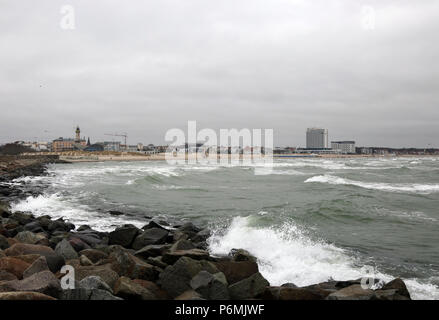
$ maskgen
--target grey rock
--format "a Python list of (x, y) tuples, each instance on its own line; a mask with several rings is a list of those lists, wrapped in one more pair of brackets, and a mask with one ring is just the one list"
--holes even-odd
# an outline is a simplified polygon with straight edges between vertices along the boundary
[(76, 259), (78, 258), (78, 254), (77, 253), (71, 245), (66, 239), (64, 239), (58, 243), (55, 248), (55, 252), (63, 257), (65, 260)]
[(107, 291), (113, 294), (113, 290), (109, 287), (107, 283), (106, 283), (98, 276), (89, 276), (87, 277), (86, 277), (80, 281), (79, 282), (79, 288), (90, 289), (90, 290), (94, 289), (98, 289)]
[(9, 242), (8, 243), (7, 238), (0, 234), (0, 249), (3, 250), (4, 250), (10, 247)]
[(160, 228), (153, 228), (145, 230), (141, 235), (137, 236), (132, 245), (132, 249), (139, 250), (148, 245), (157, 244), (163, 244), (166, 240), (168, 235), (168, 231)]
[(205, 261), (199, 261), (192, 259), (188, 257), (181, 257), (176, 263), (172, 265), (167, 267), (164, 271), (160, 273), (160, 280), (161, 286), (170, 296), (174, 298), (180, 295), (186, 291), (191, 290), (190, 282), (195, 275), (204, 270), (210, 273), (214, 274), (220, 272), (211, 262)]
[(223, 273), (219, 272), (212, 275), (206, 271), (201, 271), (191, 280), (190, 285), (191, 287), (205, 299), (218, 300), (224, 300), (229, 299), (228, 284), (226, 279)]
[(269, 286), (269, 282), (258, 272), (247, 278), (235, 283), (229, 286), (229, 294), (232, 299), (246, 299), (255, 298), (260, 295), (264, 292), (267, 286)]
[(124, 247), (130, 247), (134, 240), (137, 235), (139, 234), (140, 230), (136, 227), (133, 225), (124, 225), (124, 226), (117, 228), (114, 231), (109, 233), (109, 244), (112, 245), (120, 245)]
[(44, 271), (49, 271), (49, 268), (47, 264), (46, 258), (43, 256), (41, 256), (41, 257), (37, 259), (32, 263), (30, 267), (26, 269), (23, 273), (23, 278), (27, 278), (33, 275), (34, 274)]
[(190, 241), (185, 239), (180, 239), (174, 243), (170, 249), (170, 251), (185, 250), (195, 249), (196, 248), (194, 244)]

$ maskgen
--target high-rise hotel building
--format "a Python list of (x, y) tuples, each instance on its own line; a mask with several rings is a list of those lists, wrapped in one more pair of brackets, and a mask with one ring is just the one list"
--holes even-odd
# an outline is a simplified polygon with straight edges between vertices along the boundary
[(306, 148), (309, 149), (321, 149), (328, 148), (328, 131), (327, 129), (317, 128), (308, 128), (306, 134)]

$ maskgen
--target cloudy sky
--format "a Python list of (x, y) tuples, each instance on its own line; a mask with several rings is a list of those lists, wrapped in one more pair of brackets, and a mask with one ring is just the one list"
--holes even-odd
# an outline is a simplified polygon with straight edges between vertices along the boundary
[[(357, 141), (357, 145), (439, 147), (439, 0), (385, 0), (354, 1), (302, 0), (148, 0), (144, 1), (100, 0), (0, 0), (0, 142), (15, 140), (48, 140), (61, 136), (72, 137), (74, 128), (79, 123), (83, 134), (95, 141), (112, 140), (103, 133), (127, 132), (129, 143), (163, 143), (166, 130), (175, 127), (185, 129), (188, 120), (196, 120), (199, 128), (273, 128), (276, 145), (304, 146), (306, 127), (317, 126), (328, 128), (331, 140), (348, 139)], [(68, 29), (72, 11), (62, 11), (63, 5), (72, 5), (74, 10), (74, 29)]]

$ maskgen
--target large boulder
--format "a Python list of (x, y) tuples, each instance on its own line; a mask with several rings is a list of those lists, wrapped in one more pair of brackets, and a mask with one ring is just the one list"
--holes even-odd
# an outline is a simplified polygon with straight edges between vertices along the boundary
[(0, 293), (0, 300), (56, 300), (56, 299), (52, 297), (38, 292), (23, 291), (21, 292), (6, 292)]
[(231, 298), (239, 300), (246, 299), (255, 298), (262, 294), (265, 290), (268, 285), (269, 287), (269, 282), (258, 272), (247, 278), (233, 284), (229, 286), (229, 293)]
[(30, 264), (23, 261), (15, 258), (13, 257), (4, 257), (0, 259), (0, 269), (13, 274), (14, 275), (18, 278), (21, 279), (23, 276), (24, 271), (28, 268), (29, 268)]
[(79, 281), (79, 288), (89, 289), (91, 290), (96, 289), (105, 290), (113, 294), (113, 290), (109, 287), (107, 283), (106, 283), (98, 276), (89, 276)]
[(258, 266), (256, 262), (252, 261), (240, 261), (220, 260), (222, 261), (213, 262), (218, 269), (225, 274), (227, 280), (230, 285), (245, 279), (258, 272)]
[(27, 278), (34, 274), (44, 271), (50, 270), (49, 269), (46, 259), (44, 256), (41, 256), (33, 262), (23, 273), (23, 278)]
[(96, 266), (77, 266), (75, 269), (75, 279), (79, 281), (89, 276), (97, 276), (101, 278), (110, 288), (113, 288), (115, 284), (119, 277), (117, 273), (111, 269), (111, 264)]
[(63, 221), (63, 219), (57, 219), (59, 220), (51, 221), (49, 224), (47, 228), (49, 232), (50, 231), (52, 233), (56, 231), (63, 231), (67, 232), (71, 230), (75, 229), (75, 227), (73, 224)]
[(165, 252), (170, 249), (171, 245), (169, 244), (163, 244), (161, 245), (148, 245), (137, 251), (136, 251), (134, 255), (140, 258), (145, 259), (149, 258), (150, 257), (155, 257), (160, 256)]
[(360, 284), (355, 284), (348, 287), (339, 290), (327, 296), (326, 300), (373, 300), (375, 297), (374, 291), (370, 289), (363, 289)]
[(6, 249), (10, 247), (9, 243), (6, 237), (0, 234), (0, 250), (2, 250)]
[(199, 249), (191, 249), (189, 250), (180, 250), (172, 251), (164, 253), (162, 257), (162, 261), (168, 264), (173, 264), (179, 259), (182, 257), (188, 257), (197, 260), (205, 260), (209, 258), (209, 254), (207, 251)]
[(204, 270), (212, 274), (218, 273), (219, 271), (212, 262), (204, 261), (200, 261), (192, 259), (188, 257), (181, 257), (177, 262), (172, 265), (168, 266), (160, 275), (160, 283), (162, 288), (173, 298), (177, 297), (186, 291), (191, 290), (190, 282), (194, 276), (196, 276), (199, 272)]
[(124, 226), (117, 228), (112, 232), (109, 233), (109, 244), (112, 245), (120, 245), (127, 248), (131, 246), (136, 236), (139, 234), (140, 230), (136, 227), (133, 225), (124, 225)]
[(28, 231), (24, 231), (20, 232), (13, 238), (22, 243), (31, 244), (36, 244), (42, 241), (47, 240), (46, 236), (43, 234), (38, 234)]
[(100, 250), (92, 249), (86, 249), (79, 252), (80, 254), (85, 256), (89, 259), (94, 263), (96, 263), (101, 260), (107, 259), (108, 258), (108, 254)]
[(200, 271), (196, 276), (191, 279), (190, 285), (192, 289), (199, 293), (201, 297), (205, 299), (216, 300), (225, 300), (229, 299), (228, 284), (226, 279), (223, 273), (219, 272), (214, 274), (209, 273), (206, 271)]
[(184, 239), (180, 239), (173, 244), (170, 249), (171, 252), (183, 250), (188, 250), (195, 249), (196, 247), (191, 241)]
[(33, 221), (34, 221), (34, 219), (33, 215), (21, 212), (14, 212), (10, 218), (17, 221), (19, 224), (24, 225), (25, 225)]
[(255, 257), (248, 252), (247, 250), (243, 249), (232, 249), (229, 254), (229, 255), (233, 261), (250, 261), (255, 262), (257, 261), (256, 257)]
[(32, 233), (44, 232), (44, 229), (40, 221), (36, 220), (37, 221), (33, 221), (23, 226), (26, 231), (34, 232)]
[(114, 287), (114, 294), (124, 299), (137, 300), (154, 300), (157, 298), (150, 291), (139, 284), (126, 277), (120, 277), (116, 283)]
[(78, 254), (77, 253), (72, 246), (68, 240), (64, 239), (58, 243), (55, 248), (55, 252), (59, 255), (63, 257), (65, 260), (76, 259), (78, 258)]
[(76, 252), (79, 252), (83, 250), (84, 250), (92, 248), (86, 243), (80, 239), (76, 237), (71, 236), (70, 238), (69, 236), (69, 242)]
[(153, 280), (157, 279), (158, 273), (155, 267), (130, 254), (122, 248), (115, 248), (115, 250), (110, 254), (109, 259), (111, 262), (111, 268), (120, 276), (124, 276), (132, 279), (136, 279)]
[(388, 290), (392, 289), (396, 290), (396, 293), (402, 296), (406, 297), (410, 299), (410, 294), (403, 280), (399, 278), (396, 278), (383, 286), (381, 289), (384, 290)]
[(0, 292), (17, 291), (31, 291), (38, 292), (57, 298), (60, 294), (62, 289), (61, 288), (60, 281), (49, 271), (43, 271), (32, 275), (22, 280), (14, 280), (6, 282), (0, 284)]
[(161, 244), (165, 243), (166, 240), (169, 232), (167, 230), (160, 228), (152, 228), (146, 230), (142, 233), (136, 237), (132, 245), (132, 249), (139, 250), (148, 245), (157, 244)]
[(47, 255), (53, 254), (55, 253), (53, 249), (49, 247), (41, 245), (30, 244), (20, 243), (16, 243), (9, 248), (5, 250), (5, 254), (8, 256), (14, 256), (32, 254), (37, 254), (46, 256)]

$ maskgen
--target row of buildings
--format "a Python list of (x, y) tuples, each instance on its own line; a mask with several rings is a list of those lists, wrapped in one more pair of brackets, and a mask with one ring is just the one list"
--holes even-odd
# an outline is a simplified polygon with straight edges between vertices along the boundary
[(299, 148), (298, 150), (304, 153), (325, 153), (348, 154), (355, 154), (356, 152), (355, 141), (350, 140), (340, 141), (331, 141), (331, 145), (329, 147), (328, 129), (318, 128), (308, 128), (306, 132), (306, 148)]

